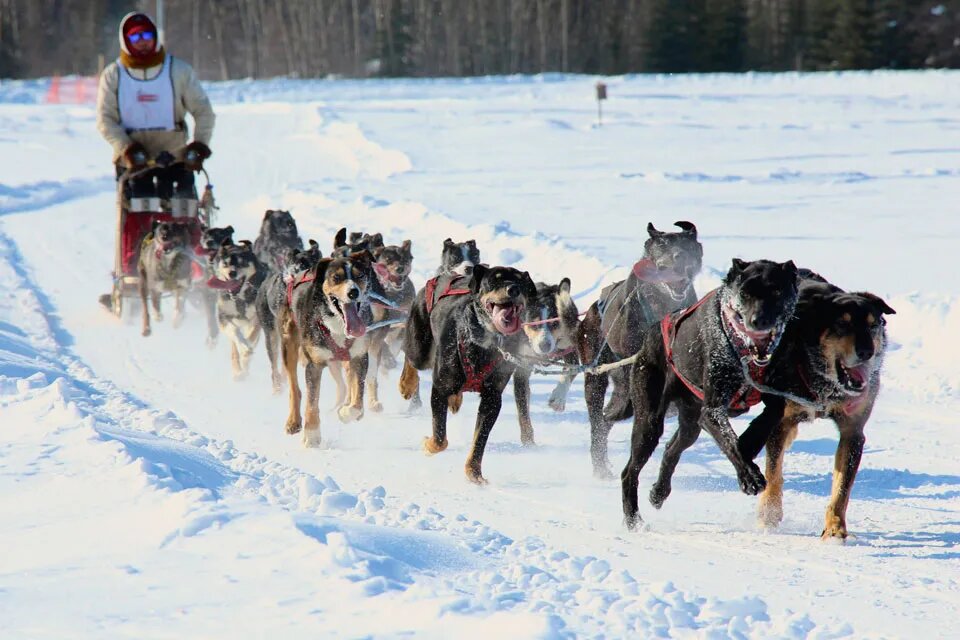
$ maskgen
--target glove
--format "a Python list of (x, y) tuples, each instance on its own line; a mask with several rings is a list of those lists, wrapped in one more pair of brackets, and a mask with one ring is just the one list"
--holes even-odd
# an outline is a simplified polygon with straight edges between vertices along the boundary
[(124, 149), (122, 155), (123, 160), (128, 169), (138, 169), (144, 167), (147, 162), (147, 150), (140, 142), (133, 142)]
[(188, 169), (194, 171), (198, 171), (203, 167), (203, 162), (211, 156), (212, 152), (206, 144), (195, 140), (186, 146), (184, 156), (184, 162)]

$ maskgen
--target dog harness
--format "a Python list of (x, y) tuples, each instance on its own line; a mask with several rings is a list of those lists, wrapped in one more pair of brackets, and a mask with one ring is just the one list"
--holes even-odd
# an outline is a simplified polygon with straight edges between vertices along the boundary
[[(350, 350), (354, 342), (354, 338), (347, 338), (343, 345), (339, 345), (333, 337), (328, 327), (318, 318), (317, 323), (318, 329), (325, 348), (333, 353), (333, 360), (338, 361), (348, 361), (351, 359)], [(292, 307), (292, 298), (294, 289), (299, 285), (310, 282), (315, 281), (316, 277), (314, 271), (305, 271), (298, 277), (290, 278), (287, 282), (286, 297), (288, 307)]]
[[(674, 360), (674, 344), (679, 325), (699, 307), (715, 296), (719, 289), (714, 289), (708, 293), (695, 304), (683, 310), (665, 315), (661, 321), (661, 333), (666, 355), (666, 359), (673, 372), (686, 388), (700, 400), (704, 401), (704, 392), (680, 372)], [(733, 411), (744, 412), (761, 401), (761, 393), (756, 387), (762, 384), (766, 365), (759, 365), (750, 358), (747, 367), (750, 380), (746, 380), (730, 401), (728, 408)], [(743, 358), (749, 356), (749, 349), (736, 332), (730, 330), (724, 317), (721, 312), (721, 324), (737, 355)]]
[(454, 284), (466, 277), (458, 275), (447, 282), (445, 288), (435, 298), (435, 294), (439, 276), (429, 279), (426, 283), (425, 301), (427, 313), (430, 314), (436, 303), (442, 298), (450, 296), (471, 294), (470, 288), (454, 288)]

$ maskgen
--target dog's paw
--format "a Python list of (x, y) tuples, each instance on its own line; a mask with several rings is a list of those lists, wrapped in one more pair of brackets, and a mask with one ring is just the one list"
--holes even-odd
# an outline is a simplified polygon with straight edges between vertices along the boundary
[(216, 347), (217, 343), (217, 336), (208, 336), (205, 341), (207, 348), (212, 350)]
[(656, 482), (651, 489), (648, 497), (651, 505), (656, 509), (660, 509), (668, 496), (671, 494), (671, 485), (663, 486)]
[(162, 322), (164, 318), (163, 314), (159, 311), (155, 311), (154, 315), (156, 320)]
[(304, 430), (302, 440), (303, 444), (305, 448), (316, 448), (320, 446), (321, 441), (320, 430), (318, 429), (313, 429), (309, 430)]
[(301, 422), (298, 418), (297, 420), (288, 420), (285, 425), (285, 430), (287, 434), (295, 434), (300, 432), (302, 428)]
[(532, 435), (530, 436), (525, 436), (521, 435), (521, 445), (526, 448), (536, 448), (536, 443)]
[(144, 327), (142, 330), (142, 335), (143, 337), (147, 337), (151, 335), (152, 331), (150, 327)]
[(429, 455), (433, 455), (441, 452), (447, 449), (448, 445), (448, 440), (444, 439), (441, 443), (437, 443), (432, 437), (424, 437), (423, 442), (423, 450)]
[(783, 514), (782, 503), (778, 500), (766, 499), (761, 495), (757, 511), (758, 523), (765, 528), (775, 528), (782, 522)]
[(363, 410), (359, 408), (351, 406), (341, 406), (337, 411), (338, 418), (345, 423), (358, 420), (363, 416)]
[(766, 481), (758, 466), (751, 462), (747, 462), (742, 472), (738, 473), (738, 479), (741, 490), (748, 495), (757, 495), (765, 489), (766, 485)]
[(383, 411), (383, 406), (381, 402), (377, 401), (373, 401), (369, 403), (368, 407), (372, 412), (379, 413)]
[(615, 478), (615, 476), (607, 463), (602, 465), (595, 465), (594, 467), (593, 474), (596, 479), (603, 480), (611, 480)]
[(399, 389), (401, 396), (406, 400), (410, 400), (417, 392), (419, 388), (419, 372), (405, 361), (404, 367), (399, 380)]
[(462, 405), (463, 401), (463, 393), (461, 392), (456, 394), (450, 395), (447, 400), (448, 408), (452, 414), (456, 414), (460, 409)]
[(561, 412), (565, 411), (566, 399), (566, 392), (561, 392), (561, 389), (556, 389), (552, 392), (547, 405), (556, 412)]
[(829, 514), (826, 519), (824, 529), (821, 534), (821, 540), (827, 540), (836, 539), (841, 541), (846, 540), (848, 536), (848, 532), (844, 521), (837, 517)]
[(635, 531), (638, 527), (643, 521), (638, 512), (629, 515), (625, 515), (624, 520), (624, 524), (629, 531)]
[(468, 463), (465, 467), (465, 473), (467, 480), (474, 484), (481, 486), (487, 485), (488, 481), (482, 476), (480, 469), (474, 467)]

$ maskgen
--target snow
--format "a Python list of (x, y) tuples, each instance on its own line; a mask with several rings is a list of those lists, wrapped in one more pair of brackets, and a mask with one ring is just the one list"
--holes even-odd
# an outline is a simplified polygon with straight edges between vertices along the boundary
[[(232, 381), (226, 340), (208, 351), (199, 308), (178, 331), (161, 321), (150, 338), (97, 308), (112, 269), (115, 197), (108, 148), (95, 131), (91, 107), (45, 105), (46, 81), (0, 82), (0, 549), (0, 634), (4, 637), (384, 637), (689, 637), (724, 638), (951, 637), (960, 608), (960, 441), (956, 433), (960, 394), (960, 280), (956, 274), (960, 84), (951, 72), (606, 77), (610, 98), (598, 125), (591, 77), (558, 75), (450, 80), (229, 82), (208, 86), (218, 114), (210, 171), (225, 223), (252, 240), (266, 208), (290, 208), (303, 234), (328, 248), (338, 227), (381, 232), (389, 243), (413, 240), (415, 284), (433, 275), (444, 238), (475, 239), (484, 259), (519, 267), (550, 283), (569, 276), (581, 310), (639, 257), (648, 220), (665, 230), (682, 218), (697, 223), (705, 253), (697, 291), (716, 286), (731, 257), (793, 259), (847, 288), (874, 291), (895, 307), (880, 397), (867, 428), (867, 445), (847, 516), (853, 537), (842, 545), (819, 541), (837, 437), (830, 421), (805, 424), (785, 460), (785, 519), (779, 530), (763, 530), (755, 522), (755, 499), (739, 493), (733, 469), (707, 436), (688, 451), (678, 467), (672, 496), (659, 512), (640, 502), (645, 525), (631, 534), (621, 524), (620, 484), (592, 478), (582, 380), (574, 382), (565, 413), (555, 414), (545, 404), (556, 380), (533, 376), (532, 415), (538, 447), (521, 448), (510, 387), (485, 455), (486, 488), (467, 484), (462, 472), (478, 401), (472, 394), (449, 423), (449, 451), (425, 458), (419, 444), (431, 427), (427, 410), (411, 415), (395, 390), (397, 370), (380, 385), (386, 412), (343, 426), (332, 411), (333, 385), (321, 389), (322, 448), (308, 451), (283, 431), (288, 399), (271, 395), (267, 361), (259, 345), (248, 380)], [(610, 455), (615, 469), (626, 463), (629, 422), (611, 432)], [(641, 490), (651, 485), (659, 458), (657, 453), (640, 476)]]

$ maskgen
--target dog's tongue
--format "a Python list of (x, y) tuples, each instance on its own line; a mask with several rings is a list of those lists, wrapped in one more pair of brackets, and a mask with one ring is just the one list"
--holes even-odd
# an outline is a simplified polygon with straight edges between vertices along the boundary
[(345, 332), (347, 336), (353, 338), (358, 338), (364, 336), (366, 331), (366, 326), (361, 319), (358, 312), (358, 303), (351, 303), (344, 305)]
[(658, 269), (657, 265), (653, 260), (646, 258), (638, 261), (633, 267), (633, 272), (636, 277), (645, 282), (658, 283), (665, 283), (681, 281), (684, 277), (670, 269), (662, 270)]
[(511, 335), (520, 330), (521, 321), (515, 305), (495, 305), (491, 316), (494, 324), (498, 331), (505, 335)]
[(846, 370), (848, 377), (852, 380), (856, 382), (860, 385), (864, 385), (866, 381), (866, 365), (859, 365), (859, 366), (852, 368)]

